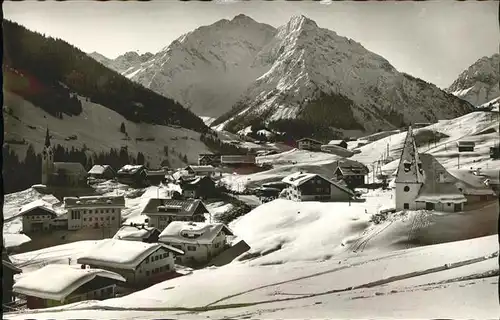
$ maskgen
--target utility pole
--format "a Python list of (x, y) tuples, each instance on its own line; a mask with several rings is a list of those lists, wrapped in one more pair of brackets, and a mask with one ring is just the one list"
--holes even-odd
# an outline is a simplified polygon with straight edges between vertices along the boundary
[(460, 153), (458, 153), (458, 159), (457, 157), (458, 160), (457, 169), (460, 169)]

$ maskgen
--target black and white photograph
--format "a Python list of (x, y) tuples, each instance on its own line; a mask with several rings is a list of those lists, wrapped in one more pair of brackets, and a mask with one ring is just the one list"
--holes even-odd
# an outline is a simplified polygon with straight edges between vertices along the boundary
[(3, 187), (2, 300), (3, 320), (39, 319), (418, 319), (493, 319), (499, 316), (500, 68), (500, 1), (335, 1), (331, 0), (97, 1), (88, 0), (42, 1), (3, 1), (2, 6), (3, 115), (2, 182)]

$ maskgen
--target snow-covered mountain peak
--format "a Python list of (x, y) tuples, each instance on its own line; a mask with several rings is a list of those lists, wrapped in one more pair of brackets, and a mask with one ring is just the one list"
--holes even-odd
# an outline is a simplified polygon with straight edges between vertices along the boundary
[(259, 23), (250, 17), (244, 14), (239, 14), (235, 16), (231, 21), (232, 22), (240, 24), (252, 24)]
[(485, 56), (479, 59), (467, 69), (462, 72), (459, 76), (447, 90), (449, 92), (477, 106), (481, 105), (490, 101), (498, 98), (500, 95), (499, 83), (500, 79), (500, 54), (496, 53), (489, 57)]
[(303, 15), (293, 15), (285, 27), (289, 32), (291, 31), (295, 31), (303, 29), (307, 30), (311, 30), (317, 28), (318, 28), (318, 26), (315, 21)]

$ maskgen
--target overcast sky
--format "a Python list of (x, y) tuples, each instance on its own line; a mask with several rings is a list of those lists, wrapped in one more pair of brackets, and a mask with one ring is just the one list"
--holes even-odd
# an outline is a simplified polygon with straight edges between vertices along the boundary
[(344, 1), (327, 5), (316, 2), (252, 1), (228, 4), (193, 1), (186, 2), (157, 0), (152, 2), (122, 1), (101, 2), (93, 1), (37, 2), (33, 1), (3, 2), (4, 18), (15, 21), (29, 28), (66, 41), (87, 52), (96, 51), (108, 57), (113, 58), (127, 51), (151, 52), (155, 53), (183, 34), (203, 25), (211, 24), (222, 18), (230, 19), (241, 12), (258, 21), (277, 27), (287, 22), (292, 15), (302, 14), (316, 21), (319, 26), (333, 30), (340, 35), (354, 39), (370, 50), (383, 56), (398, 69), (443, 87), (449, 86), (463, 70), (483, 56), (489, 56), (499, 51), (498, 1), (474, 1), (460, 2), (448, 0), (427, 2), (362, 2)]

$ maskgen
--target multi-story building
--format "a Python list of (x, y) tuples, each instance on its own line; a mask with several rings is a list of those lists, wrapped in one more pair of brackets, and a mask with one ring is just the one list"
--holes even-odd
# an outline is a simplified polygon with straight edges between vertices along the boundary
[(218, 255), (223, 251), (228, 248), (227, 236), (232, 236), (233, 232), (225, 225), (221, 223), (213, 223), (215, 224), (174, 221), (169, 224), (161, 233), (159, 237), (160, 242), (182, 250), (185, 254), (177, 257), (177, 262), (184, 265), (193, 266), (203, 264), (208, 262)]
[(141, 213), (148, 217), (148, 227), (155, 227), (162, 231), (171, 221), (182, 221), (205, 222), (205, 214), (209, 214), (209, 211), (201, 200), (190, 199), (186, 200), (163, 199), (151, 198)]
[(52, 221), (57, 217), (56, 211), (54, 209), (53, 204), (47, 202), (41, 199), (39, 199), (27, 204), (20, 208), (18, 215), (22, 217), (23, 232), (29, 234), (31, 233), (44, 231), (47, 232), (51, 230)]
[(285, 189), (286, 198), (295, 201), (349, 201), (354, 197), (354, 193), (350, 190), (320, 175), (312, 173), (307, 173), (297, 172), (284, 178), (282, 181), (288, 184), (290, 186)]
[(121, 211), (125, 206), (125, 200), (123, 196), (87, 196), (83, 197), (64, 197), (64, 205), (68, 212), (68, 230), (76, 230), (84, 228), (104, 228), (119, 229), (121, 225)]

